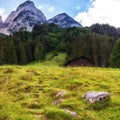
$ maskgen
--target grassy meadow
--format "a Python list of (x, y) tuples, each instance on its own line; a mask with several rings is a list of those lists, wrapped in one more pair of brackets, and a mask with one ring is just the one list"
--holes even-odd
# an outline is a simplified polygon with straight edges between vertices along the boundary
[[(118, 69), (106, 68), (108, 69), (102, 68), (92, 68), (86, 67), (68, 68), (60, 67), (56, 65), (52, 65), (45, 63), (35, 63), (30, 65), (22, 66), (15, 66), (17, 65), (12, 66), (8, 65), (4, 66), (0, 66), (0, 120), (120, 120), (120, 70)], [(95, 104), (91, 104), (81, 98), (87, 91), (106, 91), (110, 93), (111, 99), (108, 101), (102, 102)], [(57, 105), (52, 104), (59, 99), (56, 94), (61, 91), (67, 93), (61, 97), (62, 101)], [(62, 110), (67, 109), (75, 112), (79, 115), (76, 117), (74, 117)]]

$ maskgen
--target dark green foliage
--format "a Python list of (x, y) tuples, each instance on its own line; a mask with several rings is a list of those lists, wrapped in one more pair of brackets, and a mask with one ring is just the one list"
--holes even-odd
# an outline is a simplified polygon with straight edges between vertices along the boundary
[(33, 59), (31, 46), (31, 42), (27, 42), (25, 45), (25, 50), (26, 58), (28, 63), (32, 61)]
[(94, 32), (98, 34), (102, 34), (101, 35), (105, 34), (109, 36), (114, 37), (116, 41), (120, 36), (120, 34), (119, 29), (117, 29), (114, 27), (107, 24), (97, 24), (99, 23), (92, 25), (91, 28), (92, 32)]
[(54, 24), (38, 24), (40, 25), (35, 25), (32, 32), (28, 32), (27, 33), (26, 28), (21, 28), (19, 32), (14, 33), (8, 37), (0, 37), (0, 64), (25, 64), (34, 61), (44, 60), (46, 55), (49, 53), (52, 53), (53, 57), (57, 54), (60, 53), (67, 53), (67, 56), (66, 61), (68, 61), (75, 58), (83, 56), (93, 61), (95, 66), (104, 67), (108, 67), (109, 65), (109, 58), (115, 42), (117, 40), (115, 39), (119, 37), (119, 30), (112, 27), (108, 25), (101, 25), (97, 24), (92, 26), (89, 28), (78, 28), (74, 27), (65, 29), (60, 28)]
[(108, 63), (109, 57), (111, 53), (114, 43), (114, 38), (107, 36), (109, 35), (104, 35), (96, 34), (92, 33), (89, 28), (75, 29), (77, 28), (70, 28), (65, 31), (64, 40), (66, 44), (68, 57), (67, 60), (68, 61), (75, 58), (83, 56), (88, 58), (93, 61), (95, 66), (106, 67), (110, 66), (109, 65)]
[(91, 41), (93, 42), (91, 42), (92, 46), (92, 57), (94, 61), (96, 67), (97, 66), (103, 67), (107, 67), (110, 65), (108, 63), (111, 52), (114, 44), (114, 39), (113, 38), (106, 35), (95, 35)]
[(7, 47), (6, 50), (6, 59), (8, 64), (14, 64), (12, 63), (16, 64), (17, 62), (17, 57), (15, 49), (15, 45), (14, 45), (13, 41), (9, 41), (8, 43), (9, 44), (5, 46)]
[(40, 52), (38, 46), (36, 46), (34, 53), (35, 60), (38, 61), (40, 60), (41, 56), (40, 57)]
[(20, 43), (18, 46), (17, 50), (18, 49), (17, 53), (18, 51), (18, 63), (22, 65), (27, 63), (26, 53), (25, 52), (25, 48), (23, 43)]
[(7, 37), (8, 38), (1, 39), (0, 42), (0, 64), (16, 64), (17, 62), (17, 57), (16, 53), (15, 46), (12, 40)]
[(111, 54), (110, 59), (110, 66), (113, 67), (120, 68), (120, 38), (116, 43)]
[(3, 42), (5, 41), (0, 41), (0, 64), (4, 64), (5, 62), (5, 57), (4, 59), (5, 52), (4, 43)]

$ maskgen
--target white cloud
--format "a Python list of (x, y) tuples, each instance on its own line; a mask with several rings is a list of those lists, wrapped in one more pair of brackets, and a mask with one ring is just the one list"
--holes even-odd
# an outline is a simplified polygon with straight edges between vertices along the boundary
[(42, 4), (44, 5), (39, 5), (38, 7), (40, 10), (47, 11), (50, 13), (53, 13), (55, 11), (55, 7), (50, 5), (51, 4)]
[(6, 19), (7, 15), (5, 13), (5, 9), (4, 8), (0, 8), (0, 16), (2, 16), (3, 21)]
[(119, 13), (120, 9), (120, 0), (91, 0), (92, 4), (88, 9), (88, 11), (86, 11), (78, 13), (78, 14), (75, 18), (75, 20), (79, 21), (83, 26), (89, 26), (95, 23), (107, 23), (116, 27), (120, 27), (120, 17)]

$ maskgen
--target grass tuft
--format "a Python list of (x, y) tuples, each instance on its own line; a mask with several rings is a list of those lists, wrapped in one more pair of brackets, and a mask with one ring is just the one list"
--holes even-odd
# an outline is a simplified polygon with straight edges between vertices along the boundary
[(50, 108), (46, 110), (45, 117), (50, 120), (73, 120), (73, 118), (71, 117), (72, 116), (62, 110), (54, 108)]

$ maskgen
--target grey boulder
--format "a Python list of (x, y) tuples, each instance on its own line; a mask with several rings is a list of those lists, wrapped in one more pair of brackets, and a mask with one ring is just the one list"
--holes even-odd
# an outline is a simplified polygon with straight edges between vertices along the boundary
[(105, 100), (106, 99), (110, 98), (110, 94), (107, 92), (98, 92), (90, 91), (86, 93), (83, 97), (83, 99), (85, 99), (91, 103), (94, 103)]

